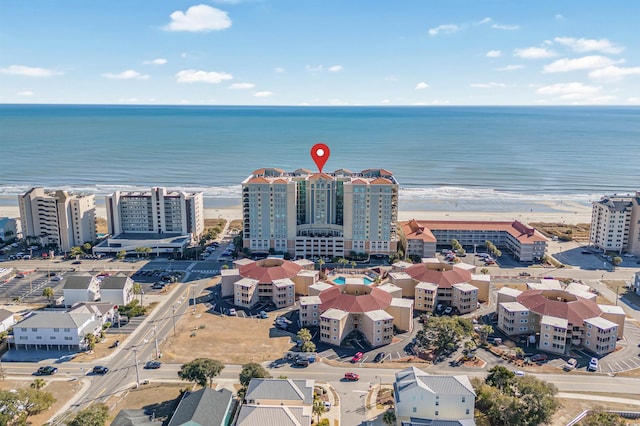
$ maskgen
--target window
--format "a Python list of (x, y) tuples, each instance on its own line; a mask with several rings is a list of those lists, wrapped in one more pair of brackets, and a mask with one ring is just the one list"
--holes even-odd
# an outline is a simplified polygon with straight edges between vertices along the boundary
[(470, 411), (467, 407), (466, 411), (466, 415), (469, 415), (470, 413)]
[(417, 411), (416, 407), (413, 407), (412, 410), (413, 413), (416, 413)]
[(438, 416), (439, 415), (439, 411), (435, 411), (435, 416)]
[(466, 397), (464, 396), (462, 396), (462, 401), (460, 402), (465, 403), (466, 399)]

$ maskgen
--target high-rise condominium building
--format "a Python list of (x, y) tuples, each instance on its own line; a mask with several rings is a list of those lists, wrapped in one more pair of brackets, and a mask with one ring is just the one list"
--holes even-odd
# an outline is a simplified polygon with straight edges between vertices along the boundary
[(38, 237), (43, 244), (56, 244), (60, 250), (67, 251), (73, 247), (96, 240), (95, 207), (95, 196), (91, 194), (70, 194), (64, 190), (52, 191), (46, 191), (40, 187), (30, 189), (24, 194), (18, 196), (23, 233), (23, 237)]
[(632, 195), (619, 195), (605, 196), (600, 200), (593, 203), (590, 236), (590, 241), (594, 246), (607, 251), (616, 251), (620, 253), (624, 251), (635, 254), (640, 254), (640, 191)]
[(204, 230), (204, 217), (203, 196), (202, 192), (189, 193), (181, 191), (169, 191), (162, 186), (146, 191), (127, 192), (117, 191), (106, 197), (107, 220), (109, 233), (114, 236), (123, 233), (170, 234), (190, 234), (195, 238), (200, 236)]
[(383, 169), (368, 169), (358, 173), (343, 169), (330, 173), (314, 173), (306, 169), (299, 169), (290, 173), (274, 168), (265, 168), (254, 171), (242, 184), (244, 246), (255, 252), (267, 252), (271, 249), (277, 252), (286, 252), (293, 256), (307, 258), (317, 256), (344, 256), (352, 253), (388, 254), (397, 251), (397, 228), (398, 183), (392, 173)]

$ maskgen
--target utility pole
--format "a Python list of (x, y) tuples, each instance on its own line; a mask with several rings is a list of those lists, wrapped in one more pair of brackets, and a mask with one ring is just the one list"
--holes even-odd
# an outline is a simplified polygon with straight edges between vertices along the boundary
[(137, 353), (138, 349), (137, 348), (133, 348), (135, 362), (136, 378), (136, 387), (139, 387), (140, 385), (139, 373), (138, 366), (138, 362)]
[(154, 337), (155, 343), (156, 359), (160, 358), (160, 355), (158, 347), (157, 330), (157, 326), (154, 322)]
[(193, 314), (197, 313), (196, 312), (196, 306), (195, 289), (193, 283), (191, 286), (192, 293), (193, 307)]
[(176, 335), (175, 320), (175, 313), (176, 307), (175, 309), (175, 305), (176, 304), (172, 305), (172, 313), (173, 329), (173, 333), (174, 337)]

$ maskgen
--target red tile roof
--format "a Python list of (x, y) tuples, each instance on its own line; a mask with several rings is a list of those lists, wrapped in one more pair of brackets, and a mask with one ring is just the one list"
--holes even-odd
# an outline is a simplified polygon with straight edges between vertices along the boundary
[[(469, 271), (459, 268), (454, 267), (449, 270), (442, 270), (428, 269), (427, 264), (419, 263), (404, 269), (402, 272), (406, 273), (414, 279), (418, 281), (436, 284), (440, 288), (451, 288), (454, 284), (467, 283), (471, 280), (471, 274)], [(448, 263), (446, 266), (449, 267)]]
[(431, 231), (423, 226), (414, 219), (410, 221), (401, 223), (402, 230), (406, 238), (410, 240), (413, 239), (420, 239), (425, 242), (437, 242), (437, 240)]
[(287, 173), (283, 170), (278, 168), (262, 168), (256, 170), (251, 174), (256, 175), (264, 175), (268, 169), (269, 170), (274, 171), (280, 173), (278, 174), (283, 174)]
[[(544, 241), (548, 241), (543, 235), (534, 228), (530, 228), (518, 221), (509, 222), (475, 221), (430, 221), (426, 220), (418, 221), (412, 220), (427, 230), (450, 230), (487, 231), (500, 231), (507, 232), (517, 239), (522, 243), (530, 243)], [(400, 224), (404, 226), (404, 222)]]
[(309, 179), (319, 179), (331, 180), (335, 179), (331, 176), (325, 173), (314, 173), (313, 175), (309, 176)]
[(390, 306), (393, 297), (388, 293), (375, 287), (371, 288), (371, 293), (362, 295), (354, 295), (342, 293), (340, 286), (335, 286), (321, 292), (319, 296), (322, 302), (320, 308), (323, 312), (331, 308), (353, 313), (360, 313), (378, 310), (383, 310)]
[(268, 180), (263, 177), (253, 177), (246, 182), (249, 183), (269, 183), (269, 180)]
[(589, 300), (561, 290), (528, 290), (521, 293), (516, 299), (520, 303), (530, 310), (539, 314), (553, 317), (566, 319), (570, 324), (581, 325), (585, 319), (598, 317), (603, 313), (595, 302)]
[(291, 261), (276, 259), (264, 259), (240, 267), (239, 270), (240, 275), (244, 278), (249, 278), (258, 280), (259, 284), (271, 284), (274, 280), (287, 278), (291, 278), (297, 275), (302, 268), (301, 266)]
[(388, 179), (380, 177), (381, 178), (377, 178), (370, 182), (372, 184), (392, 184), (392, 182)]

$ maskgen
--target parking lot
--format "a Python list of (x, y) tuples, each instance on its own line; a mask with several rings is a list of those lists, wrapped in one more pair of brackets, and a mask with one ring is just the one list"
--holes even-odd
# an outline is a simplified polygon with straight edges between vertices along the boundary
[[(41, 271), (37, 271), (26, 274), (21, 278), (17, 276), (5, 283), (0, 284), (0, 301), (10, 304), (17, 302), (40, 303), (48, 303), (47, 298), (42, 295), (43, 289), (50, 286), (54, 291), (53, 300), (63, 295), (62, 288), (66, 271), (53, 271), (47, 272)], [(27, 272), (23, 269), (18, 269), (19, 272)], [(55, 274), (55, 276), (48, 276), (51, 274)]]

